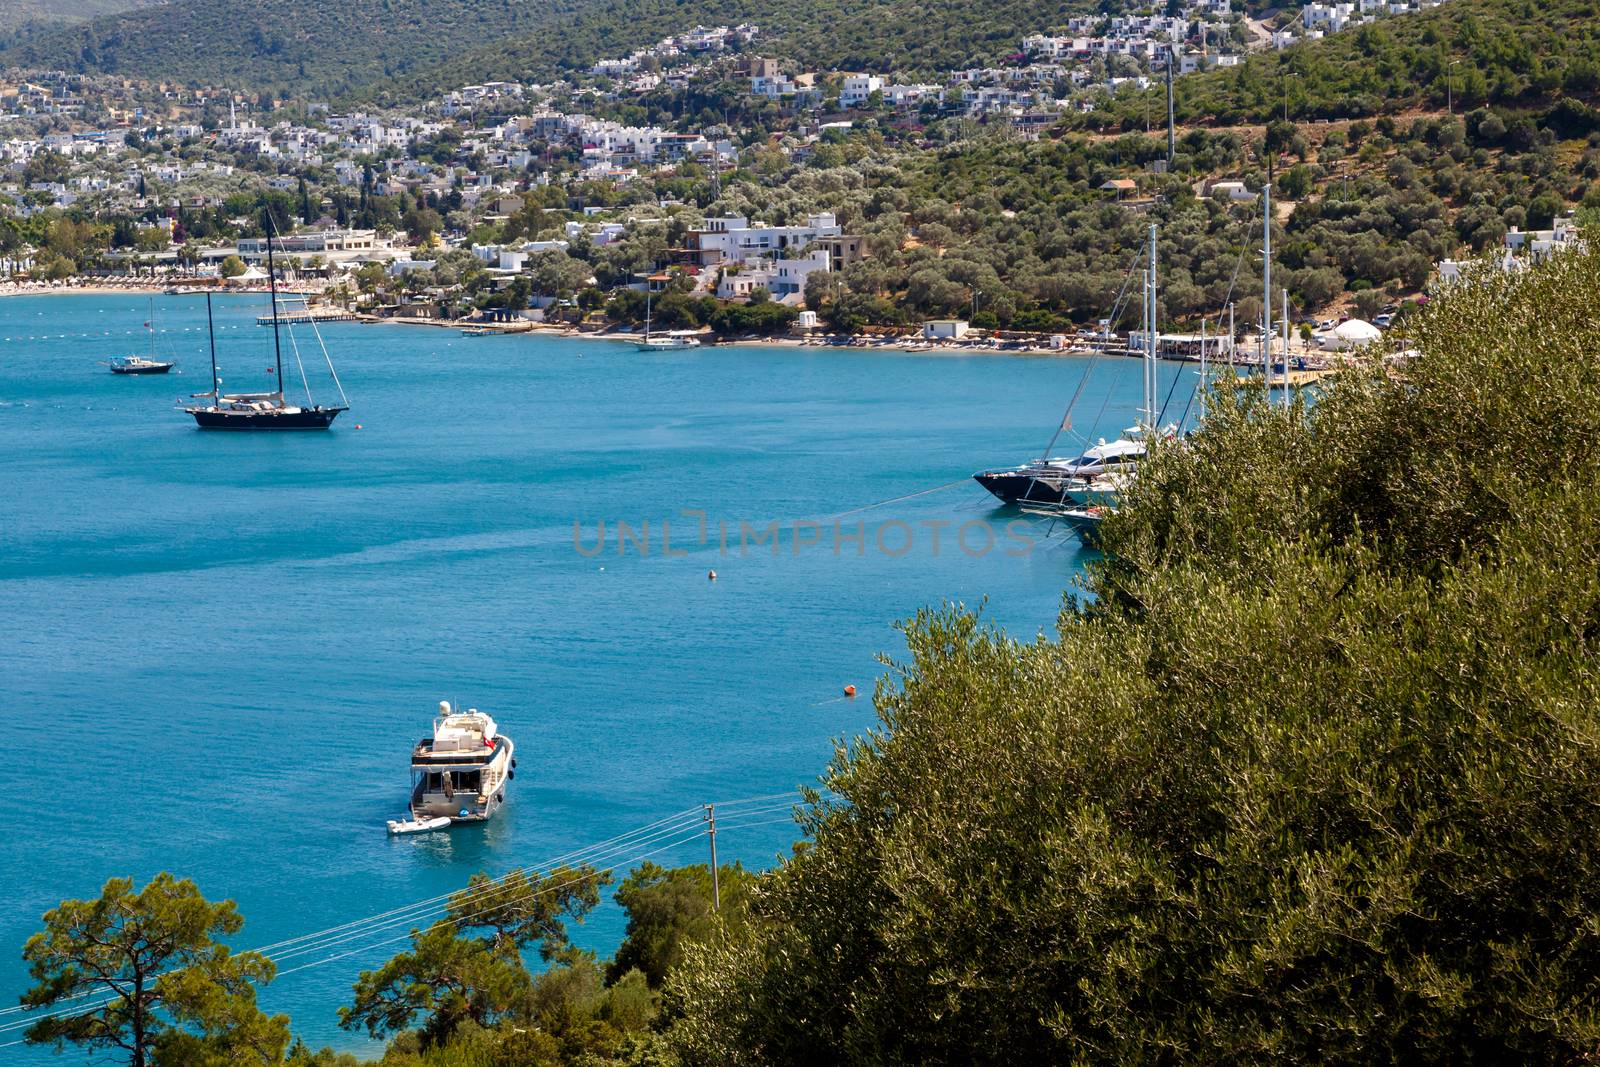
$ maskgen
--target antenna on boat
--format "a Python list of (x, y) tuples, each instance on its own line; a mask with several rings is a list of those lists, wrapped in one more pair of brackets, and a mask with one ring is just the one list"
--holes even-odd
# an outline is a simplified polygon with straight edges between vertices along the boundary
[(276, 381), (278, 397), (281, 404), (284, 400), (284, 393), (278, 301), (276, 286), (275, 260), (273, 252), (273, 235), (276, 229), (272, 215), (271, 206), (264, 208), (266, 220), (269, 275), (269, 287), (272, 309), (272, 318), (276, 363)]

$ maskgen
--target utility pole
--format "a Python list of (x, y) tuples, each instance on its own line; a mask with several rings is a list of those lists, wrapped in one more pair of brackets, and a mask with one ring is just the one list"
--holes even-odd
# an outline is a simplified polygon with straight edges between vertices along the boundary
[(1447, 88), (1447, 115), (1453, 115), (1453, 68), (1459, 64), (1460, 60), (1452, 60), (1447, 66), (1446, 70)]
[(714, 804), (706, 804), (704, 818), (708, 825), (708, 832), (710, 847), (711, 874), (713, 893), (713, 912), (720, 911), (720, 899), (719, 872), (716, 845), (716, 824), (714, 808)]

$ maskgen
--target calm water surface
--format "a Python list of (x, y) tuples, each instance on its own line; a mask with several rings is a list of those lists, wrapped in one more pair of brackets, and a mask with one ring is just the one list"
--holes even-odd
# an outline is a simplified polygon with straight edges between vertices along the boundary
[[(353, 406), (330, 434), (203, 435), (173, 405), (209, 385), (202, 300), (156, 298), (161, 351), (181, 361), (172, 377), (116, 378), (97, 361), (146, 347), (144, 297), (0, 298), (0, 664), (12, 758), (6, 833), (0, 836), (0, 997), (9, 1005), (28, 983), (19, 950), (43, 911), (62, 898), (94, 895), (106, 877), (172, 871), (193, 878), (210, 898), (234, 897), (247, 921), (239, 945), (265, 945), (451, 890), (474, 872), (539, 862), (706, 801), (774, 793), (814, 781), (837, 739), (869, 727), (876, 654), (904, 647), (893, 626), (923, 605), (988, 598), (987, 616), (1019, 637), (1050, 629), (1081, 558), (1075, 543), (1056, 537), (1025, 555), (1007, 554), (1002, 511), (971, 481), (846, 517), (844, 531), (865, 521), (865, 552), (823, 530), (818, 546), (739, 549), (739, 525), (822, 518), (963, 479), (979, 466), (1015, 463), (1040, 448), (1085, 369), (1079, 360), (747, 347), (645, 355), (624, 344), (522, 337), (467, 338), (439, 329), (344, 325), (324, 329)], [(491, 711), (519, 745), (519, 771), (507, 808), (492, 824), (419, 838), (389, 839), (382, 822), (404, 811), (408, 750), (443, 697)], [(262, 997), (313, 1044), (361, 1045), (334, 1025), (355, 974), (399, 948), (389, 943), (280, 978)], [(270, 332), (254, 326), (262, 298), (221, 298), (216, 305), (221, 365), (227, 389), (269, 388)], [(1113, 436), (1137, 403), (1139, 364), (1117, 359), (1098, 363), (1073, 421), (1090, 436)], [(794, 840), (793, 826), (756, 819), (718, 835), (722, 859), (767, 866)], [(575, 936), (604, 955), (621, 937), (621, 913), (608, 901)], [(650, 551), (617, 553), (617, 521), (650, 528)], [(992, 521), (1001, 538), (991, 552), (975, 526), (961, 551), (954, 529), (973, 520)], [(704, 860), (701, 839), (655, 856), (666, 864)], [(307, 372), (319, 401), (334, 396), (311, 346)], [(51, 1062), (48, 1053), (4, 1048), (5, 1062)], [(707, 512), (707, 545), (683, 508)], [(662, 521), (671, 525), (673, 557), (661, 553)]]

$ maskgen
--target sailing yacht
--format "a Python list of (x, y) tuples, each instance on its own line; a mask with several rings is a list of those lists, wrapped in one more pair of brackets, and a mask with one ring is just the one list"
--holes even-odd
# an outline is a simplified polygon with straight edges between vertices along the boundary
[[(309, 384), (301, 367), (301, 375), (306, 394), (307, 406), (288, 404), (284, 392), (282, 346), (271, 220), (268, 216), (268, 265), (277, 390), (267, 392), (221, 394), (217, 371), (215, 338), (211, 296), (207, 293), (208, 334), (210, 341), (213, 387), (210, 392), (191, 395), (195, 399), (209, 399), (210, 403), (185, 407), (200, 429), (267, 431), (328, 429), (338, 414), (348, 410), (348, 401), (313, 319), (311, 325), (342, 403), (334, 406), (317, 405), (312, 401)], [(297, 347), (294, 358), (300, 361)]]
[(1146, 449), (1138, 428), (1132, 428), (1115, 441), (1101, 440), (1074, 458), (1042, 458), (1017, 467), (980, 471), (972, 477), (999, 499), (1007, 503), (1059, 503), (1067, 499), (1067, 487), (1076, 482), (1088, 482), (1130, 470), (1144, 457)]
[(164, 361), (157, 359), (156, 342), (156, 332), (154, 326), (154, 302), (152, 296), (145, 326), (150, 338), (150, 353), (149, 358), (137, 355), (129, 355), (112, 359), (107, 364), (112, 374), (127, 375), (152, 375), (168, 373), (175, 364), (171, 361)]
[[(972, 477), (1004, 503), (1041, 506), (1056, 514), (1061, 507), (1113, 504), (1147, 453), (1146, 427), (1154, 424), (1158, 416), (1155, 409), (1156, 369), (1155, 332), (1156, 226), (1149, 226), (1148, 265), (1143, 279), (1144, 359), (1142, 422), (1126, 430), (1115, 442), (1100, 441), (1073, 460), (1052, 459), (1047, 455), (1070, 418), (1071, 406), (1042, 458), (1017, 467), (980, 471)], [(1120, 296), (1111, 320), (1117, 319), (1122, 306)], [(1085, 370), (1084, 381), (1094, 366), (1093, 360)]]
[(700, 347), (701, 341), (689, 331), (672, 331), (665, 334), (651, 335), (651, 303), (652, 295), (647, 291), (647, 309), (644, 338), (635, 346), (641, 351), (657, 351)]

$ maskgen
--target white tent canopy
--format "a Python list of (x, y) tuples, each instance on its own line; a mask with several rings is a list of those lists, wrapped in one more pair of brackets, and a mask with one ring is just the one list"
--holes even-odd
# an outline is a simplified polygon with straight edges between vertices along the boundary
[(1383, 337), (1382, 331), (1365, 320), (1357, 319), (1350, 319), (1318, 337), (1319, 346), (1325, 349), (1346, 349), (1364, 347)]

